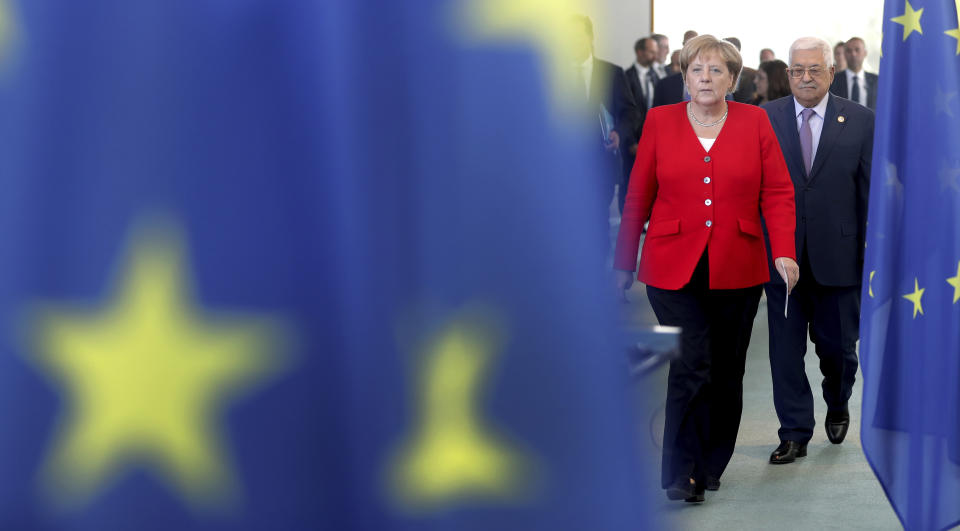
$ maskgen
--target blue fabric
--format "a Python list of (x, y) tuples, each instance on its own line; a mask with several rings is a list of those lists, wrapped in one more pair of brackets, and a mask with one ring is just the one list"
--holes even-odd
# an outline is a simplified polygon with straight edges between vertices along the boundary
[[(880, 66), (875, 141), (862, 300), (860, 351), (864, 381), (862, 440), (867, 457), (902, 523), (909, 529), (944, 529), (960, 524), (960, 392), (960, 306), (955, 285), (960, 269), (960, 126), (956, 125), (960, 110), (960, 63), (956, 38), (944, 34), (959, 25), (955, 2), (944, 0), (913, 5), (914, 10), (924, 9), (920, 21), (923, 32), (912, 31), (904, 40), (905, 26), (892, 20), (906, 13), (903, 0), (886, 0), (883, 20), (884, 42)], [(919, 308), (906, 294), (914, 299), (922, 288)]]
[[(633, 399), (602, 264), (605, 247), (596, 237), (596, 171), (579, 143), (584, 135), (553, 104), (547, 62), (526, 37), (463, 41), (451, 16), (460, 2), (181, 0), (148, 1), (11, 2), (15, 34), (0, 77), (0, 465), (0, 529), (128, 529), (574, 529), (637, 530), (649, 524), (630, 403)], [(23, 338), (33, 305), (53, 301), (93, 312), (108, 305), (138, 225), (157, 215), (180, 228), (192, 304), (199, 315), (266, 315), (288, 330), (288, 367), (264, 385), (219, 403), (213, 418), (242, 497), (227, 509), (199, 510), (149, 462), (132, 459), (83, 503), (63, 509), (37, 483), (57, 437), (57, 421), (71, 406), (70, 390), (35, 362), (36, 348)], [(403, 505), (410, 490), (393, 479), (391, 464), (418, 427), (430, 342), (459, 326), (474, 326), (492, 354), (472, 407), (484, 433), (520, 457), (523, 488), (492, 497), (465, 490), (431, 504)]]

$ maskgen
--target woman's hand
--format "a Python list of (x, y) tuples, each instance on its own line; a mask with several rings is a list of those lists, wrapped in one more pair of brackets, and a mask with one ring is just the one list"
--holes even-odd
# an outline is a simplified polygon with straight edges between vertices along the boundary
[(775, 266), (781, 277), (788, 286), (788, 293), (790, 293), (797, 283), (799, 279), (799, 266), (792, 258), (786, 257), (778, 257), (775, 261)]
[(630, 289), (634, 281), (634, 277), (635, 273), (631, 271), (614, 270), (614, 278), (616, 291), (618, 295), (622, 300), (626, 301), (626, 291)]

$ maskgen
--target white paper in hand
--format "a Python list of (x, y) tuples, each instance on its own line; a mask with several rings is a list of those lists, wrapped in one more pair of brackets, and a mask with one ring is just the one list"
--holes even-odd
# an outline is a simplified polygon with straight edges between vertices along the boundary
[(782, 261), (778, 261), (777, 264), (785, 283), (785, 296), (784, 317), (787, 318), (788, 310), (787, 312), (788, 307), (789, 293), (790, 292), (789, 288), (788, 277), (785, 271)]

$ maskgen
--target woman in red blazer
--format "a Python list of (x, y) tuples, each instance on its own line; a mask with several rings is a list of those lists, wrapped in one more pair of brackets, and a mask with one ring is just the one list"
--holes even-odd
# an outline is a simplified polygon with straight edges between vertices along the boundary
[(791, 289), (799, 277), (794, 245), (795, 209), (793, 186), (776, 137), (763, 109), (724, 100), (734, 90), (743, 63), (735, 47), (706, 34), (688, 41), (681, 52), (681, 66), (691, 102), (652, 108), (647, 116), (630, 181), (618, 237), (615, 263), (618, 289), (625, 290), (631, 286), (644, 222), (649, 222), (637, 278), (647, 285), (647, 295), (661, 325), (682, 326), (680, 358), (670, 364), (663, 446), (662, 483), (669, 498), (703, 502), (703, 489), (717, 490), (720, 477), (732, 455), (742, 412), (742, 381), (747, 347), (763, 284), (770, 279), (760, 214), (765, 220), (776, 266)]

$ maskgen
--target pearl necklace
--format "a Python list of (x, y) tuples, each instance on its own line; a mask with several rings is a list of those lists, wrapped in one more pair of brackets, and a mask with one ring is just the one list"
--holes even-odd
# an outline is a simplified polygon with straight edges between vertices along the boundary
[(728, 113), (729, 107), (727, 107), (722, 117), (716, 121), (711, 123), (704, 123), (697, 119), (695, 115), (692, 110), (692, 106), (690, 102), (688, 102), (687, 107), (688, 115), (699, 125), (703, 127), (712, 127), (718, 125), (726, 119)]

